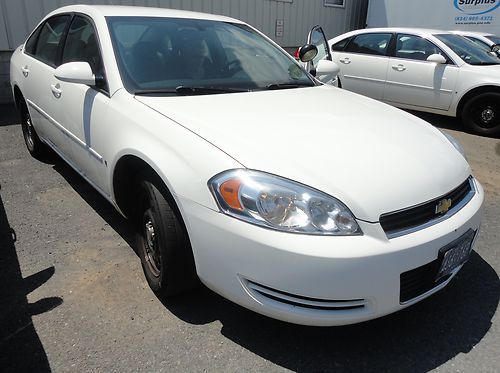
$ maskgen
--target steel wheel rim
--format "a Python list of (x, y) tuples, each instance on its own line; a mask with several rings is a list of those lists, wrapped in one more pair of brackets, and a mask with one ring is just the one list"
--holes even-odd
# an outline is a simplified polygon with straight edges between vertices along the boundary
[(34, 149), (34, 130), (29, 113), (27, 112), (26, 111), (25, 118), (25, 137), (26, 143), (29, 149)]
[(476, 119), (476, 123), (481, 127), (486, 129), (490, 129), (500, 125), (500, 110), (498, 106), (492, 103), (488, 103), (481, 105), (475, 110), (474, 110), (473, 114)]
[(145, 259), (150, 271), (155, 277), (159, 277), (161, 272), (161, 255), (160, 250), (158, 246), (157, 237), (154, 223), (149, 214), (146, 214), (143, 225), (144, 235), (144, 249)]

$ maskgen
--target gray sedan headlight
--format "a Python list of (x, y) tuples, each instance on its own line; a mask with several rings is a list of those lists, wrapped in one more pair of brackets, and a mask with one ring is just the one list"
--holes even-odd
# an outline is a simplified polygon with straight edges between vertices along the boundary
[(460, 143), (456, 138), (449, 134), (443, 131), (441, 131), (443, 134), (452, 144), (462, 155), (465, 159), (467, 159), (464, 148), (462, 146)]
[(342, 202), (326, 194), (296, 182), (266, 173), (241, 169), (227, 171), (213, 177), (209, 182), (209, 186), (222, 212), (230, 216), (258, 225), (277, 230), (289, 232), (320, 235), (358, 235), (363, 234), (354, 216)]

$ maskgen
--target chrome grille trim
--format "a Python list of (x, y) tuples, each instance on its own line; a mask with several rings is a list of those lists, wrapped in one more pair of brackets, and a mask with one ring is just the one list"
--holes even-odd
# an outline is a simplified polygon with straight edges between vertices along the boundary
[[(468, 180), (470, 187), (469, 191), (459, 202), (443, 215), (436, 215), (436, 217), (422, 224), (413, 227), (400, 229), (398, 230), (386, 232), (387, 237), (391, 239), (399, 237), (416, 232), (434, 225), (439, 223), (449, 218), (455, 214), (463, 208), (475, 195), (477, 190), (475, 184), (474, 178), (471, 176), (466, 180)], [(411, 210), (419, 207), (433, 201), (437, 201), (444, 197), (440, 197), (428, 202), (393, 212), (381, 215), (381, 217), (398, 213)]]

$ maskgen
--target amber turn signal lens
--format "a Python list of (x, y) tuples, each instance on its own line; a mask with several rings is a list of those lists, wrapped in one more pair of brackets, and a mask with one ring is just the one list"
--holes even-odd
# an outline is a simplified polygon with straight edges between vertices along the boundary
[(241, 185), (241, 181), (237, 179), (230, 179), (221, 184), (219, 188), (220, 193), (222, 197), (229, 207), (234, 209), (243, 210), (243, 208), (239, 200), (239, 190)]

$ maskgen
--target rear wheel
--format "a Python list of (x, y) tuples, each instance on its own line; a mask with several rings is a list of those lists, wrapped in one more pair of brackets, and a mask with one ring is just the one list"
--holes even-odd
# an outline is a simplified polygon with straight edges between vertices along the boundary
[(21, 100), (19, 110), (21, 117), (21, 125), (24, 139), (26, 146), (28, 150), (32, 156), (38, 159), (43, 158), (48, 152), (48, 147), (40, 139), (37, 134), (33, 125), (32, 121), (26, 102), (23, 100)]
[(175, 295), (193, 288), (199, 283), (196, 273), (192, 251), (186, 229), (179, 212), (172, 198), (164, 186), (153, 178), (146, 178), (140, 185), (140, 204), (136, 218), (138, 251), (145, 276), (152, 290), (162, 297)]
[(481, 135), (492, 136), (496, 136), (500, 135), (500, 93), (482, 93), (470, 99), (466, 103), (463, 108), (461, 116), (464, 126), (471, 132)]

